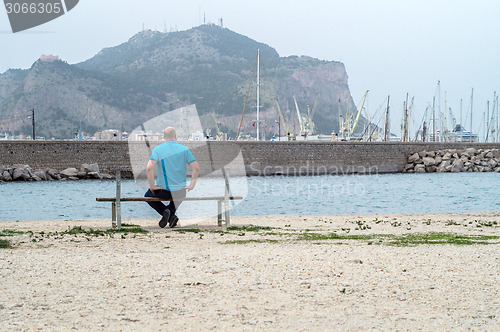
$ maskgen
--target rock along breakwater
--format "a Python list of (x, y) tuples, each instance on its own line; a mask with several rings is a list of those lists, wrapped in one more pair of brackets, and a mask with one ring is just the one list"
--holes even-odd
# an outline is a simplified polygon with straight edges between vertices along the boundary
[(461, 150), (451, 149), (432, 151), (423, 151), (412, 154), (408, 157), (408, 162), (405, 166), (403, 172), (410, 173), (446, 172), (500, 172), (500, 149), (485, 149), (467, 148)]
[(95, 179), (114, 179), (115, 177), (109, 174), (103, 173), (100, 172), (98, 164), (82, 164), (79, 170), (75, 168), (67, 168), (61, 171), (56, 171), (58, 170), (50, 168), (42, 169), (33, 169), (28, 165), (15, 164), (9, 167), (0, 166), (0, 182), (21, 181), (43, 181), (66, 180)]

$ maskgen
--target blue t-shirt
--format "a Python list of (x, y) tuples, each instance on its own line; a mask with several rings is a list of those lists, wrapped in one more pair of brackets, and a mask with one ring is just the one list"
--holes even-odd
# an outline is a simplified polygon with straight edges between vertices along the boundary
[(167, 141), (162, 144), (154, 148), (151, 155), (150, 160), (156, 161), (157, 165), (157, 186), (170, 191), (174, 191), (181, 190), (186, 184), (187, 164), (190, 164), (196, 160), (190, 150), (185, 146), (180, 144), (176, 141)]

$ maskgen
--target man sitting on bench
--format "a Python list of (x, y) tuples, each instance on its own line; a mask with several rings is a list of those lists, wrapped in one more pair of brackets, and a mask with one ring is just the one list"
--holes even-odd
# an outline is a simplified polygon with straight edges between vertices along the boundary
[[(171, 127), (166, 127), (163, 132), (165, 142), (153, 149), (150, 159), (147, 165), (147, 177), (150, 189), (145, 193), (145, 197), (152, 197), (168, 199), (173, 199), (166, 207), (161, 201), (151, 202), (147, 203), (158, 212), (162, 217), (158, 225), (163, 228), (168, 224), (171, 228), (177, 226), (178, 218), (175, 214), (182, 200), (178, 200), (186, 197), (186, 191), (194, 190), (199, 174), (199, 165), (190, 150), (185, 146), (178, 143), (175, 129)], [(190, 184), (186, 185), (187, 164), (191, 167), (192, 173)], [(157, 171), (157, 178), (155, 183), (154, 169), (156, 165)]]

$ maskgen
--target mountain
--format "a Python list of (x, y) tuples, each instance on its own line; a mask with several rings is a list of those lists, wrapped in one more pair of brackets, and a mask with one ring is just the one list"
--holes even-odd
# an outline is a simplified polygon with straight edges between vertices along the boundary
[[(274, 99), (278, 99), (287, 124), (298, 131), (298, 119), (293, 98), (295, 96), (302, 114), (306, 114), (308, 105), (312, 106), (317, 96), (316, 110), (314, 118), (318, 131), (327, 134), (338, 129), (339, 98), (344, 112), (348, 101), (352, 110), (356, 109), (350, 95), (346, 70), (342, 62), (324, 61), (304, 56), (280, 57), (274, 48), (227, 29), (214, 25), (203, 25), (186, 31), (163, 33), (148, 30), (140, 32), (121, 45), (104, 49), (87, 61), (72, 65), (60, 60), (43, 57), (26, 70), (9, 70), (0, 76), (0, 131), (31, 133), (31, 123), (27, 116), (28, 110), (34, 108), (36, 112), (37, 134), (49, 138), (72, 138), (79, 127), (90, 133), (100, 130), (112, 128), (129, 130), (162, 113), (190, 104), (196, 104), (204, 126), (214, 128), (216, 120), (221, 130), (235, 137), (256, 59), (256, 51), (260, 48), (261, 106), (261, 116), (264, 120), (264, 131), (269, 135), (278, 131), (278, 126), (275, 122), (279, 117)], [(249, 126), (255, 118), (255, 73), (254, 84), (246, 109), (245, 126)]]

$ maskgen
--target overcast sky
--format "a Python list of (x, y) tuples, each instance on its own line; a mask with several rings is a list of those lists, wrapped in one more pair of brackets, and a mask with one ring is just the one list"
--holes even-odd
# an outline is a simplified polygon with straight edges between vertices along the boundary
[(185, 30), (203, 23), (204, 15), (207, 22), (217, 23), (219, 18), (223, 18), (225, 27), (275, 48), (281, 56), (306, 55), (325, 60), (341, 61), (345, 64), (353, 97), (357, 105), (366, 90), (370, 90), (367, 109), (372, 115), (387, 96), (391, 94), (392, 130), (398, 132), (406, 92), (415, 97), (415, 123), (420, 123), (424, 109), (436, 93), (437, 80), (441, 81), (441, 105), (444, 110), (444, 95), (447, 90), (448, 103), (459, 120), (460, 99), (464, 99), (464, 114), (469, 105), (471, 88), (474, 88), (474, 115), (473, 131), (477, 131), (488, 100), (492, 101), (494, 91), (500, 92), (500, 43), (498, 36), (500, 29), (500, 0), (363, 0), (297, 1), (255, 0), (251, 1), (199, 0), (81, 0), (74, 9), (58, 19), (24, 32), (12, 34), (5, 8), (0, 8), (0, 35), (1, 41), (0, 74), (11, 68), (28, 68), (43, 54), (55, 54), (71, 64), (83, 61), (91, 57), (103, 48), (117, 45), (124, 42), (144, 27), (155, 30)]

